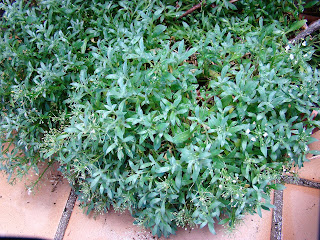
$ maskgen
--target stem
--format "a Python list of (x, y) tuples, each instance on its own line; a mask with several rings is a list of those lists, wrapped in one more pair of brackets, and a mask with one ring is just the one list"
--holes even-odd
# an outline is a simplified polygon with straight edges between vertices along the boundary
[(38, 183), (42, 178), (51, 165), (55, 162), (54, 161), (50, 161), (48, 164), (48, 165), (38, 178), (30, 188), (33, 189)]

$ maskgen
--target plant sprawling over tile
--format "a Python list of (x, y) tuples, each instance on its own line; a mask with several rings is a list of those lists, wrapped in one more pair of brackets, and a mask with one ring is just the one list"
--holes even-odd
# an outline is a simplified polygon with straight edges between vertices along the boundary
[[(120, 210), (129, 209), (137, 223), (152, 229), (153, 234), (169, 236), (180, 226), (207, 225), (214, 234), (214, 222), (234, 224), (245, 212), (254, 213), (271, 207), (269, 196), (271, 190), (282, 186), (275, 183), (285, 167), (293, 163), (301, 167), (306, 159), (312, 131), (320, 123), (311, 116), (312, 110), (319, 110), (319, 72), (308, 63), (314, 51), (308, 39), (293, 46), (287, 39), (305, 23), (296, 19), (302, 9), (301, 5), (292, 1), (239, 1), (233, 4), (225, 0), (208, 1), (202, 8), (180, 19), (181, 15), (198, 1), (162, 1), (158, 0), (108, 1), (61, 0), (25, 1), (18, 0), (12, 3), (8, 1), (0, 5), (4, 11), (1, 21), (0, 57), (1, 137), (2, 149), (0, 167), (10, 174), (24, 175), (30, 169), (36, 169), (39, 162), (60, 163), (60, 169), (76, 190), (82, 205), (90, 210), (105, 211), (111, 207)], [(14, 144), (15, 148), (9, 152), (9, 144)]]

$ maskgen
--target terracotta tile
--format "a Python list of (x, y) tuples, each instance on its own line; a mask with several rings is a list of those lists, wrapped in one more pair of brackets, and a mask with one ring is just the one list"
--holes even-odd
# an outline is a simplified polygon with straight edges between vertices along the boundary
[[(109, 240), (158, 239), (157, 237), (153, 237), (150, 231), (137, 226), (133, 225), (134, 218), (127, 212), (121, 214), (117, 213), (112, 210), (105, 214), (98, 216), (95, 221), (92, 215), (86, 216), (78, 206), (75, 206), (65, 236), (65, 240), (81, 239), (86, 240), (95, 240), (104, 239)], [(168, 239), (177, 240), (234, 240), (238, 239), (253, 240), (269, 240), (271, 231), (272, 213), (271, 211), (263, 211), (263, 218), (260, 218), (257, 214), (246, 216), (237, 226), (236, 230), (230, 233), (227, 229), (220, 225), (216, 226), (217, 235), (212, 235), (206, 227), (202, 229), (185, 230), (180, 228), (175, 235), (173, 235)], [(166, 239), (162, 237), (161, 240)]]
[(320, 190), (311, 188), (293, 185), (288, 184), (284, 191), (283, 220), (283, 240), (318, 240), (320, 236), (319, 235), (319, 214)]
[(320, 156), (317, 156), (308, 162), (304, 163), (304, 167), (298, 170), (298, 174), (300, 178), (302, 178), (307, 179), (311, 181), (320, 182)]
[(83, 240), (97, 240), (104, 239), (108, 240), (129, 239), (153, 239), (152, 234), (148, 231), (138, 226), (133, 225), (134, 220), (128, 211), (121, 213), (116, 212), (112, 210), (105, 214), (99, 215), (94, 218), (92, 214), (86, 215), (80, 207), (76, 205), (71, 216), (65, 235), (64, 240), (82, 239)]
[[(38, 190), (35, 190), (35, 193), (28, 193), (25, 183), (26, 183), (25, 179), (13, 185), (8, 184), (6, 177), (1, 171), (0, 174), (0, 207), (1, 211), (0, 218), (0, 236), (17, 236), (38, 237), (50, 239), (53, 239), (59, 223), (64, 207), (69, 195), (70, 187), (68, 183), (64, 180), (56, 182), (57, 172), (49, 170), (40, 183)], [(29, 179), (33, 180), (37, 179), (36, 176), (30, 176)], [(56, 188), (54, 183), (58, 183)]]
[[(299, 177), (301, 178), (308, 179), (308, 180), (320, 182), (320, 175), (319, 171), (320, 167), (320, 155), (312, 157), (310, 156), (307, 157), (310, 159), (310, 162), (308, 162), (304, 163), (304, 167), (298, 170)], [(319, 150), (320, 152), (320, 141), (318, 141), (309, 145), (309, 148), (312, 150)], [(312, 135), (315, 138), (319, 140), (320, 140), (320, 135), (320, 131), (318, 131)]]

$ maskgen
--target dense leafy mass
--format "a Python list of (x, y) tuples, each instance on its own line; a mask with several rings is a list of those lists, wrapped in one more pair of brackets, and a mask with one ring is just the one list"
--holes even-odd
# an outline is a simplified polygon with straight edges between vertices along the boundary
[[(301, 167), (306, 159), (312, 131), (320, 123), (311, 116), (312, 110), (318, 110), (320, 73), (308, 63), (314, 51), (308, 40), (292, 45), (287, 38), (305, 23), (296, 19), (302, 8), (302, 3), (295, 5), (293, 1), (241, 1), (231, 4), (227, 1), (207, 1), (207, 5), (179, 20), (181, 14), (194, 5), (197, 1), (97, 1), (64, 1), (48, 0), (29, 2), (18, 0), (0, 5), (5, 12), (1, 19), (0, 60), (1, 132), (2, 152), (0, 167), (10, 174), (24, 175), (30, 169), (36, 169), (39, 162), (59, 162), (60, 169), (78, 193), (80, 201), (89, 210), (105, 211), (111, 207), (120, 210), (129, 209), (137, 223), (152, 229), (154, 234), (169, 236), (175, 233), (178, 226), (207, 225), (214, 234), (214, 222), (234, 224), (245, 212), (254, 213), (272, 207), (269, 200), (270, 190), (282, 187), (275, 183), (285, 168), (295, 164)], [(15, 148), (9, 152), (9, 144), (14, 144)], [(214, 2), (218, 7), (209, 7)]]

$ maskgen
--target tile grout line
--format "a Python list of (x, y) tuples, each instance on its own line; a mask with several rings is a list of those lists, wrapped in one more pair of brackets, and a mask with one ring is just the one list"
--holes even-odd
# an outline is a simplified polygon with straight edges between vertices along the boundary
[(74, 190), (72, 188), (69, 195), (69, 196), (62, 214), (57, 230), (55, 235), (54, 240), (62, 240), (64, 236), (66, 230), (72, 213), (77, 197), (77, 196)]
[(270, 240), (281, 240), (282, 238), (282, 221), (283, 201), (283, 190), (275, 190), (274, 193), (274, 202), (275, 208), (273, 209), (272, 218), (272, 224), (271, 231)]
[(283, 176), (282, 175), (281, 180), (285, 182), (284, 183), (288, 184), (292, 184), (305, 187), (309, 187), (313, 188), (320, 189), (320, 183), (305, 179), (301, 178), (297, 178), (290, 176)]
[[(275, 209), (273, 210), (272, 217), (272, 224), (271, 231), (270, 240), (281, 240), (282, 238), (282, 222), (283, 200), (283, 190), (275, 190), (274, 193), (274, 201)], [(320, 189), (320, 183), (301, 178), (297, 178), (290, 176), (282, 176), (281, 179), (284, 183), (288, 184), (292, 184), (305, 187), (309, 187), (313, 188)]]

